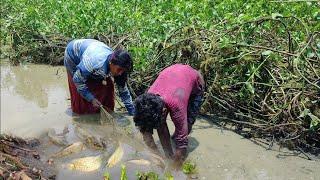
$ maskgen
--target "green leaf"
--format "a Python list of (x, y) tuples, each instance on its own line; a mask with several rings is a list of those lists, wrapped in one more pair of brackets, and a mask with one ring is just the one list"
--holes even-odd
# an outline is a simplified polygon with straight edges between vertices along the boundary
[(308, 58), (311, 58), (315, 57), (315, 53), (311, 52), (310, 51), (307, 55)]
[(267, 56), (271, 54), (273, 52), (269, 50), (267, 50), (263, 52), (262, 53), (263, 56)]
[(320, 119), (316, 116), (311, 113), (308, 113), (308, 115), (311, 119), (310, 126), (310, 128), (315, 130), (316, 129), (317, 129), (320, 124)]
[(247, 82), (245, 84), (248, 91), (252, 94), (254, 94), (255, 90), (251, 83)]
[[(137, 172), (136, 175), (138, 180), (159, 180), (159, 177), (157, 173), (151, 171), (149, 172)], [(166, 174), (167, 179), (166, 177), (167, 180), (172, 180), (169, 178), (168, 177)]]
[(299, 58), (295, 58), (294, 60), (293, 58), (293, 66), (295, 66), (295, 67), (299, 64), (300, 60)]
[(110, 174), (107, 172), (105, 172), (103, 176), (104, 176), (104, 180), (110, 180)]
[(308, 109), (304, 109), (303, 113), (302, 111), (301, 114), (300, 113), (299, 118), (303, 118), (307, 116), (310, 112), (310, 110)]
[(222, 37), (224, 38), (220, 38), (219, 48), (220, 47), (221, 48), (228, 47), (230, 44), (230, 40), (226, 37)]
[(182, 171), (186, 174), (192, 174), (196, 173), (196, 165), (194, 163), (190, 162), (184, 162), (182, 166)]
[(167, 173), (165, 174), (166, 180), (174, 180), (174, 178), (170, 173)]
[(121, 168), (121, 173), (120, 180), (128, 180), (126, 172), (126, 168), (125, 165), (122, 165)]
[(272, 13), (271, 17), (273, 18), (271, 19), (276, 19), (280, 17), (283, 17), (283, 15), (279, 13)]

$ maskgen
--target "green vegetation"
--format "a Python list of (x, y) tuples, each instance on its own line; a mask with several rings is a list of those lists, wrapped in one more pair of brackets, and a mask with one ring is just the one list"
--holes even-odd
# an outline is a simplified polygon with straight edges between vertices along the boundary
[[(138, 0), (128, 1), (121, 0), (109, 1), (88, 1), (78, 0), (72, 1), (58, 0), (46, 0), (42, 1), (38, 0), (5, 0), (2, 2), (1, 15), (1, 22), (2, 26), (1, 33), (1, 39), (6, 39), (6, 42), (1, 43), (11, 44), (15, 50), (11, 57), (16, 57), (19, 62), (23, 59), (33, 62), (51, 63), (56, 56), (48, 57), (51, 55), (62, 55), (59, 49), (64, 47), (67, 41), (73, 38), (79, 38), (105, 36), (126, 37), (123, 43), (126, 47), (134, 53), (136, 63), (136, 67), (141, 68), (151, 59), (158, 44), (167, 38), (168, 34), (180, 27), (192, 25), (206, 29), (213, 29), (223, 32), (227, 29), (241, 23), (257, 19), (264, 16), (278, 15), (287, 16), (293, 15), (310, 24), (310, 31), (320, 29), (320, 25), (316, 21), (319, 16), (319, 6), (316, 2), (308, 3), (304, 2), (296, 3), (281, 3), (264, 1), (244, 0), (215, 0), (193, 1), (189, 0), (157, 1)], [(223, 42), (225, 43), (230, 42), (229, 37), (224, 35)], [(304, 32), (296, 36), (306, 37)]]
[(172, 174), (168, 172), (166, 173), (165, 174), (165, 179), (168, 180), (174, 180), (174, 178)]
[(110, 174), (107, 172), (105, 172), (103, 176), (104, 176), (104, 180), (110, 180)]
[(138, 172), (137, 175), (137, 179), (140, 180), (159, 180), (159, 175), (154, 172)]
[(173, 63), (186, 63), (200, 70), (205, 77), (206, 85), (205, 99), (201, 112), (213, 114), (216, 120), (223, 125), (230, 124), (235, 125), (237, 131), (246, 137), (258, 138), (263, 137), (271, 146), (275, 140), (290, 148), (301, 151), (308, 151), (316, 154), (320, 154), (320, 40), (319, 36), (320, 22), (320, 3), (316, 1), (302, 2), (283, 2), (259, 0), (213, 0), (193, 1), (189, 0), (155, 1), (138, 0), (128, 1), (119, 0), (111, 1), (97, 1), (15, 0), (6, 0), (1, 3), (1, 44), (11, 47), (5, 49), (4, 54), (15, 64), (26, 62), (57, 64), (61, 63), (65, 46), (71, 38), (97, 38), (115, 48), (123, 47), (131, 52), (135, 61), (134, 70), (129, 81), (134, 97), (144, 92), (154, 79), (160, 70)]
[(103, 175), (103, 179), (106, 180), (110, 180), (110, 174), (107, 172), (106, 171)]
[(137, 174), (136, 175), (138, 180), (157, 180), (161, 179), (168, 180), (174, 180), (174, 177), (169, 173), (168, 172), (164, 174), (164, 177), (160, 178), (159, 179), (159, 175), (156, 173), (151, 171), (149, 172), (137, 172)]
[(127, 173), (126, 174), (126, 169), (125, 165), (122, 165), (121, 168), (121, 173), (120, 180), (128, 180)]
[(196, 167), (197, 166), (193, 163), (189, 161), (185, 161), (182, 166), (182, 171), (186, 174), (195, 174), (197, 172)]

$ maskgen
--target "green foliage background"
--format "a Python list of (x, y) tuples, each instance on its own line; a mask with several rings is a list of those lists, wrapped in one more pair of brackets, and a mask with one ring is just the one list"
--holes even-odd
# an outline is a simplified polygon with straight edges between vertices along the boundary
[[(4, 0), (1, 4), (1, 37), (2, 43), (8, 44), (8, 37), (14, 33), (19, 36), (19, 40), (16, 44), (26, 50), (37, 47), (37, 44), (30, 43), (34, 39), (36, 34), (53, 35), (59, 35), (69, 39), (74, 38), (78, 38), (93, 37), (98, 34), (134, 34), (134, 38), (128, 43), (129, 50), (133, 51), (138, 64), (146, 61), (153, 52), (157, 43), (163, 41), (170, 32), (182, 26), (191, 25), (198, 26), (207, 29), (214, 29), (222, 32), (235, 25), (249, 20), (253, 20), (263, 16), (270, 16), (277, 13), (287, 16), (292, 15), (300, 18), (307, 24), (310, 31), (319, 30), (320, 24), (319, 3), (312, 2), (281, 3), (262, 0), (171, 0), (166, 1), (162, 0), (157, 1), (143, 0), (116, 0), (112, 1), (106, 0), (87, 1), (81, 0), (74, 0), (70, 1), (62, 0)], [(42, 60), (29, 58), (28, 61), (47, 63)], [(224, 42), (228, 42), (228, 37), (224, 37)], [(296, 36), (303, 36), (303, 34), (298, 34)]]
[(75, 0), (70, 1), (62, 0), (2, 0), (1, 5), (1, 57), (10, 59), (13, 64), (17, 64), (26, 62), (55, 64), (60, 62), (67, 42), (74, 38), (98, 38), (104, 40), (109, 45), (114, 47), (119, 44), (130, 51), (134, 58), (134, 72), (129, 80), (129, 84), (135, 97), (143, 92), (152, 82), (161, 69), (173, 63), (187, 63), (200, 70), (204, 75), (206, 83), (205, 101), (202, 107), (205, 112), (214, 114), (224, 121), (237, 125), (238, 130), (248, 129), (247, 137), (263, 137), (272, 142), (276, 140), (291, 148), (301, 148), (320, 154), (320, 102), (319, 98), (320, 86), (320, 40), (319, 36), (320, 24), (320, 2), (312, 0), (301, 1), (243, 0), (162, 0), (157, 1), (143, 0), (97, 0), (93, 1)]

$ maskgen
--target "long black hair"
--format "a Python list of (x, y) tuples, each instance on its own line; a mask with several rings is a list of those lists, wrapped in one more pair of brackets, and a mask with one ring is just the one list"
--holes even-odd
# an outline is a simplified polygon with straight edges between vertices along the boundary
[(124, 50), (120, 49), (113, 52), (111, 60), (111, 63), (119, 66), (126, 69), (126, 71), (131, 72), (133, 68), (133, 61), (130, 54), (128, 54), (130, 53)]
[(110, 61), (111, 63), (119, 66), (126, 69), (126, 71), (119, 76), (115, 76), (114, 79), (116, 83), (117, 84), (121, 87), (124, 87), (130, 73), (133, 69), (133, 61), (130, 54), (128, 52), (121, 49), (120, 49), (113, 52), (112, 57)]
[(135, 103), (134, 101), (135, 109), (134, 122), (136, 126), (140, 127), (140, 131), (146, 131), (152, 133), (153, 129), (157, 129), (160, 126), (162, 118), (163, 113), (163, 109), (165, 105), (164, 101), (157, 95), (149, 93), (144, 93), (136, 98)]

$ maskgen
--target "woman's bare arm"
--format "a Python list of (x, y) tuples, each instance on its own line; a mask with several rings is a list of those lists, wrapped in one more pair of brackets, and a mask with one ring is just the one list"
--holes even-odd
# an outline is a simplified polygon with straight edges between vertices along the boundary
[(142, 135), (143, 135), (143, 139), (147, 146), (153, 150), (157, 152), (159, 152), (159, 150), (158, 150), (153, 137), (151, 133), (149, 132), (143, 132)]
[(173, 152), (170, 139), (170, 135), (168, 127), (166, 122), (164, 122), (166, 121), (162, 122), (160, 126), (157, 130), (159, 138), (165, 153), (166, 157), (170, 158), (171, 156), (172, 158)]

